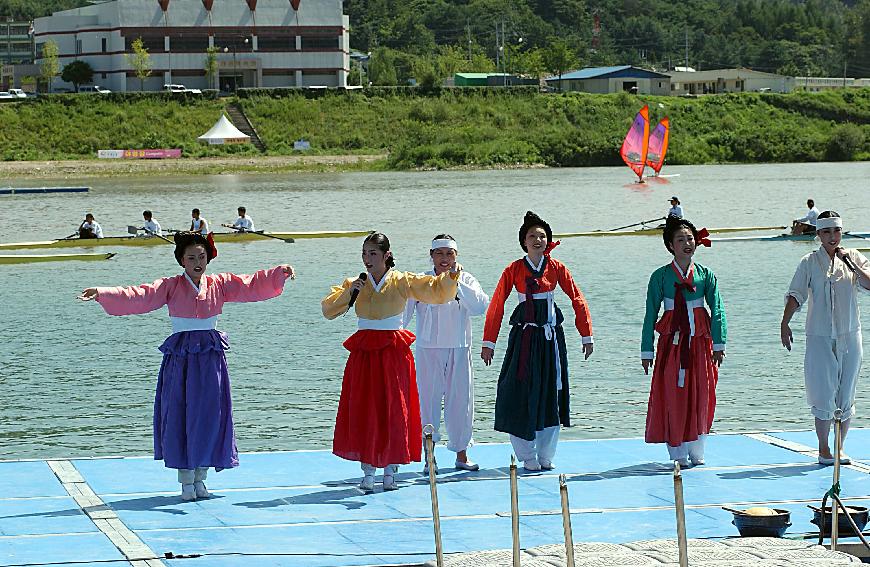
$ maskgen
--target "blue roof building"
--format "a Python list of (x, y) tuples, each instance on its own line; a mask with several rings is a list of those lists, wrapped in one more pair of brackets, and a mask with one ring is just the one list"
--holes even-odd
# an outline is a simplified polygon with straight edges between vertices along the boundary
[(565, 73), (560, 76), (553, 76), (546, 79), (547, 84), (561, 91), (576, 91), (603, 94), (619, 92), (627, 92), (660, 95), (670, 95), (670, 79), (668, 75), (649, 70), (628, 65), (617, 66), (585, 68)]

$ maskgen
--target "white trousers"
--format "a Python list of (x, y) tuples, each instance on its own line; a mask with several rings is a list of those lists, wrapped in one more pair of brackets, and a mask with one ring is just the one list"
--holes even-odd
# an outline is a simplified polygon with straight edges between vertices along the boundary
[(205, 481), (207, 477), (208, 467), (200, 467), (195, 469), (178, 469), (178, 481), (182, 484), (192, 484), (195, 482)]
[(683, 460), (690, 458), (693, 460), (704, 460), (704, 454), (706, 435), (702, 434), (697, 440), (684, 442), (675, 447), (667, 445), (670, 460)]
[(835, 410), (840, 408), (843, 412), (842, 420), (850, 419), (855, 413), (854, 403), (857, 381), (862, 364), (863, 352), (861, 331), (841, 335), (834, 339), (822, 336), (807, 336), (805, 358), (805, 379), (807, 399), (813, 415), (818, 419), (828, 421), (833, 419)]
[(534, 459), (546, 461), (552, 461), (556, 451), (561, 426), (552, 426), (536, 432), (536, 439), (529, 441), (510, 434), (510, 440), (515, 454), (518, 460), (525, 461)]
[(447, 449), (456, 452), (465, 451), (473, 442), (472, 435), (474, 408), (473, 383), (470, 349), (466, 347), (457, 348), (416, 348), (417, 383), (419, 395), (421, 420), (423, 425), (432, 424), (435, 428), (432, 439), (437, 443), (440, 439), (440, 428), (443, 398), (444, 418), (448, 439)]

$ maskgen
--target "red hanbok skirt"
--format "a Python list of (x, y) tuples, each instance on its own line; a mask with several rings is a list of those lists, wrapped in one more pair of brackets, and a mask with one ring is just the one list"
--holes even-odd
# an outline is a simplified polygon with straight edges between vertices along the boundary
[(333, 441), (333, 453), (342, 458), (367, 464), (380, 468), (393, 464), (407, 464), (421, 459), (422, 432), (414, 358), (409, 347), (416, 338), (410, 331), (359, 330), (345, 341), (344, 345), (350, 353), (345, 369)]
[[(704, 307), (696, 307), (691, 315), (695, 317), (695, 336), (691, 337), (689, 363), (685, 369), (684, 386), (679, 388), (680, 344), (674, 345), (674, 334), (671, 330), (673, 310), (666, 311), (655, 327), (660, 334), (652, 378), (648, 407), (645, 440), (649, 443), (667, 443), (671, 446), (678, 446), (684, 442), (697, 440), (700, 434), (708, 434), (713, 423), (716, 401), (715, 390), (718, 378), (718, 370), (712, 360), (712, 344), (709, 315)], [(690, 339), (685, 336), (679, 336), (679, 343)]]

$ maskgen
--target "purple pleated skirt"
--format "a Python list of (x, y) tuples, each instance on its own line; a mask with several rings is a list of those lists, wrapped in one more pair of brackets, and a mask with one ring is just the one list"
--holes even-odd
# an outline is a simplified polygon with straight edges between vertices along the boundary
[(230, 348), (225, 333), (214, 330), (196, 330), (176, 333), (167, 338), (159, 349), (164, 355), (159, 374), (155, 398), (153, 424), (155, 460), (163, 460), (166, 467), (177, 469), (194, 469), (200, 467), (213, 467), (217, 470), (234, 467), (239, 464), (233, 424), (230, 382), (227, 370), (225, 351)]

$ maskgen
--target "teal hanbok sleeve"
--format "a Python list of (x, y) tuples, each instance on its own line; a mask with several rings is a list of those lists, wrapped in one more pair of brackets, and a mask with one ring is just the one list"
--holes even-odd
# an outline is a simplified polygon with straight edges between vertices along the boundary
[(649, 281), (647, 293), (645, 314), (641, 340), (641, 360), (650, 360), (654, 359), (654, 330), (662, 302), (664, 293), (663, 270), (658, 268), (651, 276)]
[(727, 325), (724, 307), (718, 289), (717, 279), (714, 273), (709, 269), (705, 269), (704, 288), (705, 298), (711, 312), (711, 331), (714, 351), (724, 351), (727, 337)]

